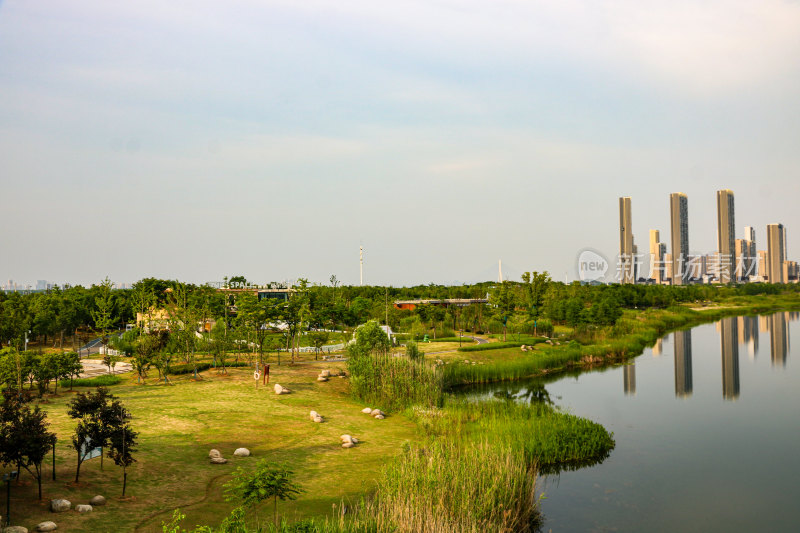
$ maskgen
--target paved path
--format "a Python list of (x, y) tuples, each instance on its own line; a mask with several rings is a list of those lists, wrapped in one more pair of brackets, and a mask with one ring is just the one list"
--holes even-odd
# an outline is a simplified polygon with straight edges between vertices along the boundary
[[(83, 366), (83, 371), (80, 375), (81, 378), (89, 378), (108, 374), (108, 367), (103, 364), (101, 360), (93, 360), (85, 359), (80, 362)], [(118, 362), (113, 369), (112, 374), (120, 374), (132, 371), (132, 364), (125, 362)]]

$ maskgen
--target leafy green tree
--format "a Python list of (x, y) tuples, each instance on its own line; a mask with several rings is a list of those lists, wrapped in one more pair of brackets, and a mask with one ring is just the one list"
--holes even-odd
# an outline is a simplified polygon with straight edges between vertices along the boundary
[(30, 398), (17, 390), (8, 388), (3, 391), (3, 402), (0, 406), (0, 462), (8, 464), (14, 464), (27, 470), (37, 480), (39, 501), (43, 498), (41, 485), (42, 471), (42, 463), (53, 445), (54, 434), (48, 431), (48, 424), (46, 420), (46, 412), (41, 410), (39, 406), (31, 408), (28, 404)]
[(525, 288), (526, 302), (529, 316), (534, 322), (534, 335), (538, 335), (537, 328), (537, 322), (539, 318), (545, 295), (552, 280), (547, 270), (541, 273), (534, 271), (523, 273), (522, 278)]
[(311, 344), (315, 349), (315, 359), (317, 359), (318, 354), (322, 347), (326, 345), (329, 340), (330, 336), (329, 332), (325, 331), (316, 331), (309, 333), (309, 336)]
[(119, 400), (113, 400), (107, 411), (102, 415), (106, 420), (108, 431), (108, 449), (107, 456), (113, 460), (116, 465), (123, 467), (123, 478), (122, 497), (125, 496), (127, 481), (127, 467), (137, 461), (132, 455), (136, 451), (138, 433), (132, 429), (129, 422), (132, 414), (124, 407)]
[(109, 341), (109, 334), (115, 322), (113, 296), (111, 290), (113, 282), (107, 277), (96, 287), (97, 295), (95, 298), (95, 304), (96, 308), (91, 312), (96, 330), (100, 332), (103, 346), (103, 353), (106, 353), (106, 348)]
[(304, 490), (291, 479), (295, 473), (284, 464), (276, 464), (262, 458), (256, 465), (255, 470), (247, 471), (240, 467), (233, 473), (233, 479), (225, 485), (228, 501), (238, 500), (246, 507), (255, 508), (257, 504), (267, 499), (273, 498), (274, 504), (274, 520), (276, 528), (278, 524), (277, 501), (294, 500)]
[(510, 281), (506, 280), (501, 283), (494, 289), (490, 295), (489, 302), (494, 308), (494, 318), (502, 323), (503, 329), (504, 341), (507, 340), (507, 323), (515, 311), (516, 305), (515, 295)]
[[(88, 444), (92, 447), (106, 447), (109, 436), (109, 430), (107, 412), (110, 408), (110, 403), (115, 397), (104, 387), (98, 387), (95, 393), (79, 393), (69, 402), (67, 414), (78, 422), (72, 437), (72, 444), (78, 455), (75, 482), (79, 481), (80, 468), (85, 459), (83, 447)], [(102, 454), (101, 456), (101, 468), (102, 466)]]
[(271, 298), (264, 298), (259, 300), (255, 294), (249, 293), (243, 293), (237, 297), (237, 303), (238, 317), (244, 327), (249, 329), (252, 336), (259, 350), (259, 363), (263, 365), (263, 355), (265, 346), (265, 342), (270, 332), (269, 324), (277, 318), (279, 311), (275, 300)]

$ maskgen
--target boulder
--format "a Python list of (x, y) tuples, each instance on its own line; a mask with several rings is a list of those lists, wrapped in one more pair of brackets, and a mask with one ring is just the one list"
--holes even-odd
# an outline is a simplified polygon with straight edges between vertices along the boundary
[(312, 420), (317, 417), (320, 416), (316, 411), (312, 410), (311, 412), (310, 410), (310, 415), (309, 415), (311, 420)]
[(374, 418), (377, 419), (381, 420), (385, 419), (385, 416), (382, 414), (377, 414), (379, 415), (375, 415)]
[(346, 442), (342, 444), (343, 449), (344, 448), (351, 448), (355, 446), (356, 445), (352, 442)]
[(365, 407), (361, 412), (365, 414), (371, 414), (372, 410), (371, 408), (367, 407)]
[(90, 500), (89, 504), (93, 506), (101, 506), (106, 505), (106, 498), (101, 495), (97, 495), (90, 499)]
[(217, 450), (215, 449), (211, 449), (208, 454), (209, 458), (221, 457), (221, 453)]
[(57, 524), (51, 521), (40, 522), (36, 527), (36, 532), (48, 532), (53, 531), (57, 529)]
[(228, 462), (226, 458), (220, 457), (214, 457), (210, 459), (211, 464), (225, 464)]
[(352, 443), (353, 439), (349, 434), (345, 434), (340, 436), (340, 440), (344, 443)]
[(10, 526), (3, 529), (3, 533), (28, 533), (28, 529), (22, 526)]
[(529, 350), (528, 349), (526, 345), (522, 345), (521, 347), (521, 351), (525, 352)]
[(326, 370), (322, 370), (320, 374), (320, 377), (324, 377), (327, 378), (331, 376), (331, 374), (330, 370), (324, 369)]
[(79, 504), (75, 506), (75, 510), (80, 513), (92, 512), (94, 508), (90, 505), (83, 504)]
[(279, 384), (275, 384), (274, 389), (274, 390), (277, 395), (288, 394), (291, 392), (289, 389), (284, 387)]
[(51, 512), (63, 512), (68, 511), (71, 507), (71, 501), (64, 499), (55, 499), (50, 501), (50, 508)]
[(320, 375), (317, 379), (318, 382), (327, 382), (328, 380), (328, 378)]
[(373, 409), (370, 414), (370, 415), (374, 417), (380, 415), (385, 416), (385, 413), (378, 409)]
[(238, 448), (234, 451), (233, 455), (236, 457), (249, 457), (250, 453), (249, 449), (245, 448)]
[(351, 442), (352, 440), (353, 444), (358, 444), (359, 441), (358, 440), (356, 437), (351, 437)]
[(318, 423), (322, 423), (323, 421), (323, 420), (322, 416), (318, 416), (320, 415), (317, 416), (313, 418), (313, 422)]

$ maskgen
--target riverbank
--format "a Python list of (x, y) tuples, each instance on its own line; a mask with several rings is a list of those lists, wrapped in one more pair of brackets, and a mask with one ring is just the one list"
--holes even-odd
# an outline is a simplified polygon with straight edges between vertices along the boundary
[(604, 327), (590, 327), (536, 346), (533, 351), (523, 352), (518, 348), (499, 349), (495, 352), (491, 350), (480, 353), (480, 358), (470, 352), (468, 363), (456, 361), (440, 366), (442, 381), (446, 389), (454, 389), (460, 386), (535, 377), (558, 373), (582, 367), (619, 361), (634, 357), (669, 332), (715, 321), (728, 316), (800, 310), (800, 294), (788, 293), (780, 296), (737, 296), (696, 310), (688, 306), (674, 306), (664, 309), (626, 310), (614, 326)]

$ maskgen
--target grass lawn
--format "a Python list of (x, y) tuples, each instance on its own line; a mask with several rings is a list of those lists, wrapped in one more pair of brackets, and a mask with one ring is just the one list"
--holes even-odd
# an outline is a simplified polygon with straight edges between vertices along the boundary
[[(57, 482), (51, 480), (51, 458), (44, 465), (43, 503), (36, 500), (36, 485), (26, 472), (20, 486), (12, 485), (11, 512), (13, 522), (33, 530), (40, 521), (53, 520), (58, 524), (58, 531), (161, 531), (161, 520), (169, 520), (172, 510), (179, 506), (187, 516), (184, 525), (217, 524), (235, 505), (224, 501), (223, 486), (237, 466), (252, 465), (261, 458), (287, 462), (306, 491), (297, 501), (279, 504), (279, 512), (290, 519), (327, 514), (343, 499), (357, 499), (370, 490), (381, 469), (399, 451), (403, 442), (417, 438), (417, 426), (398, 414), (379, 421), (359, 412), (363, 406), (349, 398), (346, 379), (333, 377), (327, 382), (315, 381), (320, 369), (341, 367), (342, 363), (321, 362), (271, 368), (271, 384), (279, 383), (291, 389), (293, 394), (276, 396), (270, 386), (256, 389), (250, 368), (234, 368), (224, 377), (212, 370), (202, 373), (199, 381), (193, 381), (190, 375), (172, 378), (174, 386), (158, 385), (154, 377), (144, 386), (136, 385), (136, 378), (127, 373), (124, 383), (110, 388), (133, 414), (133, 428), (140, 432), (138, 462), (128, 470), (128, 499), (120, 501), (122, 470), (106, 458), (101, 472), (99, 458), (83, 463), (79, 485), (74, 484), (76, 456), (69, 439), (75, 422), (66, 415), (66, 404), (75, 393), (59, 390), (59, 396), (41, 404), (58, 436), (56, 455)], [(95, 494), (105, 495), (109, 504), (82, 515), (74, 511), (57, 514), (48, 512), (49, 499), (66, 498), (74, 505), (87, 502)], [(339, 435), (346, 433), (359, 437), (361, 444), (351, 449), (340, 448)], [(225, 465), (210, 465), (207, 452), (215, 447), (230, 461)], [(325, 417), (325, 423), (314, 424), (307, 415), (313, 408)], [(250, 448), (250, 458), (233, 458), (233, 450), (239, 447)], [(265, 519), (271, 510), (265, 503), (260, 515)]]

